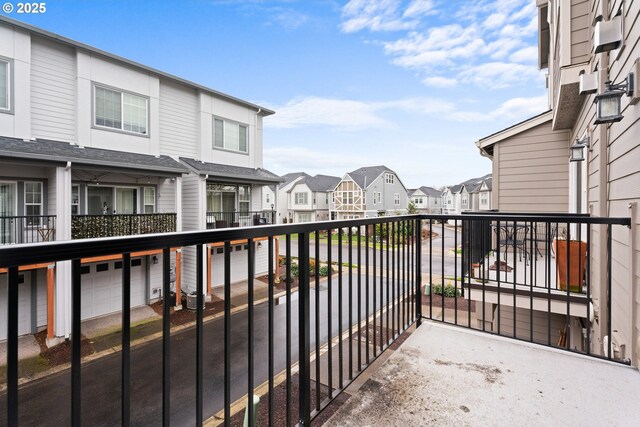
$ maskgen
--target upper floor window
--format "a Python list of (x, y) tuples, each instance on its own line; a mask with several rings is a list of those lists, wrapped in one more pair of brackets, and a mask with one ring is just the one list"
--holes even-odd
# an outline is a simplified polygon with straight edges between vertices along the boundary
[(388, 184), (393, 184), (394, 182), (394, 175), (389, 173), (385, 174), (385, 182)]
[(213, 147), (246, 153), (248, 152), (248, 137), (247, 126), (241, 124), (218, 118), (214, 118), (213, 143)]
[(400, 205), (400, 194), (398, 193), (394, 193), (394, 204), (396, 205)]
[(10, 85), (11, 77), (11, 65), (10, 61), (6, 60), (0, 58), (0, 111), (11, 111)]
[(129, 93), (97, 86), (94, 87), (95, 98), (94, 115), (94, 124), (97, 126), (110, 128), (132, 133), (146, 135), (148, 132), (148, 98)]
[(467, 195), (463, 195), (462, 198), (462, 204), (465, 205), (468, 203), (468, 199)]
[(332, 193), (331, 191), (332, 202), (335, 203), (336, 197), (336, 193), (334, 190)]
[(308, 194), (305, 192), (296, 192), (294, 195), (296, 205), (306, 205), (308, 202)]
[(266, 193), (266, 203), (270, 203), (270, 197), (269, 193)]

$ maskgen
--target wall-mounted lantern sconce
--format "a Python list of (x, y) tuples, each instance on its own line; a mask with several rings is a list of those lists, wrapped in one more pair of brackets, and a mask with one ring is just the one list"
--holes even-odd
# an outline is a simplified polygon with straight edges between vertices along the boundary
[(622, 120), (621, 109), (621, 99), (623, 95), (631, 97), (634, 91), (633, 85), (634, 77), (634, 73), (630, 73), (622, 83), (614, 84), (610, 81), (606, 82), (606, 87), (604, 93), (595, 96), (594, 103), (596, 103), (596, 119), (594, 124), (612, 123)]
[(579, 162), (585, 160), (585, 148), (588, 148), (590, 144), (590, 140), (589, 135), (585, 135), (582, 139), (576, 139), (574, 143), (570, 147), (570, 162)]
[(154, 255), (152, 259), (153, 264), (158, 264), (159, 260), (158, 260), (157, 256)]

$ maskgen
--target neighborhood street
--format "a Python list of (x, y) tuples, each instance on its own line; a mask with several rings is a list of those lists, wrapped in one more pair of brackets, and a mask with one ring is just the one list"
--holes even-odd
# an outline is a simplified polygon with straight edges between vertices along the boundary
[[(120, 352), (82, 364), (82, 424), (94, 426), (120, 424)], [(160, 425), (162, 418), (162, 343), (160, 339), (131, 348), (131, 420), (133, 425)], [(41, 425), (44, 418), (47, 425), (68, 425), (70, 421), (70, 370), (66, 370), (29, 383), (21, 388), (19, 394), (19, 420), (21, 425)], [(193, 426), (195, 414), (195, 327), (171, 334), (171, 425)], [(204, 324), (204, 415), (206, 419), (223, 408), (224, 360), (224, 322), (221, 318)], [(247, 392), (247, 362), (248, 323), (246, 310), (232, 315), (231, 330), (231, 352), (232, 402)], [(254, 364), (255, 386), (268, 379), (268, 307), (264, 302), (254, 308)], [(274, 306), (274, 322), (275, 372), (285, 369), (286, 303)], [(320, 297), (321, 343), (327, 342), (327, 283), (325, 279), (320, 285)], [(297, 360), (298, 349), (297, 338), (298, 325), (297, 318), (298, 303), (296, 298), (292, 298), (292, 345), (291, 352), (293, 362)], [(332, 289), (332, 336), (338, 334), (338, 277), (334, 275)], [(348, 275), (343, 274), (343, 330), (348, 326)], [(311, 349), (315, 349), (314, 324), (315, 289), (312, 289), (310, 301), (311, 315)], [(353, 322), (357, 324), (357, 278), (354, 270), (353, 283)], [(361, 280), (362, 319), (365, 314), (365, 276)], [(6, 414), (6, 392), (0, 395), (0, 413)], [(376, 287), (377, 306), (381, 305), (379, 283)], [(373, 291), (373, 280), (369, 281), (370, 290)], [(7, 422), (1, 416), (0, 426)], [(370, 308), (374, 295), (370, 292)], [(345, 379), (349, 366), (345, 363)], [(345, 359), (349, 355), (345, 347)]]
[[(444, 226), (444, 251), (443, 248), (443, 229), (441, 224), (434, 224), (432, 230), (436, 235), (431, 242), (427, 239), (422, 239), (422, 273), (427, 276), (430, 271), (434, 278), (443, 275), (443, 262), (444, 264), (444, 275), (447, 277), (453, 277), (456, 271), (455, 266), (456, 259), (453, 251), (456, 243), (455, 232), (452, 226)], [(370, 260), (370, 265), (373, 265), (372, 257), (374, 252), (373, 248), (365, 248), (365, 243), (364, 235), (361, 239), (361, 259), (363, 264), (368, 249)], [(327, 261), (327, 249), (328, 243), (326, 241), (320, 241), (320, 261)], [(291, 239), (291, 254), (294, 258), (298, 256), (298, 243), (297, 239)], [(348, 242), (345, 232), (345, 237), (343, 243), (343, 262), (348, 262)], [(332, 242), (332, 261), (337, 263), (338, 257), (338, 243)], [(282, 257), (286, 255), (286, 246), (284, 238), (280, 239), (279, 253)], [(357, 262), (357, 243), (352, 243), (353, 253), (352, 257), (354, 265)], [(315, 258), (315, 241), (311, 238), (310, 245), (310, 256)], [(459, 278), (461, 274), (461, 256), (457, 257), (458, 266), (457, 272)], [(462, 242), (461, 234), (458, 230), (457, 245), (460, 246)], [(379, 261), (380, 249), (376, 249), (377, 259)], [(431, 246), (434, 250), (431, 259), (429, 258)]]

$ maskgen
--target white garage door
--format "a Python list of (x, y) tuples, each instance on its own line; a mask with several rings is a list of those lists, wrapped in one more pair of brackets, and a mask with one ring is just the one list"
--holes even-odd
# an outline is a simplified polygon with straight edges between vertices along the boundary
[[(23, 335), (31, 332), (31, 271), (20, 272), (21, 282), (18, 286), (18, 334)], [(0, 275), (0, 341), (7, 339), (8, 315), (8, 274), (4, 273)]]
[[(82, 315), (82, 320), (120, 311), (122, 306), (122, 261), (110, 261), (83, 265), (82, 278)], [(131, 269), (131, 308), (146, 304), (145, 291), (145, 263), (143, 258), (133, 258)]]

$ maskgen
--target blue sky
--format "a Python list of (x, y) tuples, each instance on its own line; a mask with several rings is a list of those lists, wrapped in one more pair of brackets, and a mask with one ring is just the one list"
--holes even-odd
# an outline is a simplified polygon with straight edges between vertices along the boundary
[(543, 72), (537, 69), (537, 40), (535, 0), (380, 0), (376, 1), (254, 0), (217, 0), (208, 1), (47, 1), (45, 14), (9, 16), (275, 110), (276, 114), (264, 120), (264, 167), (278, 174), (301, 170), (338, 176), (362, 166), (384, 164), (396, 171), (407, 187), (450, 185), (491, 171), (490, 161), (480, 156), (473, 141), (548, 109)]

